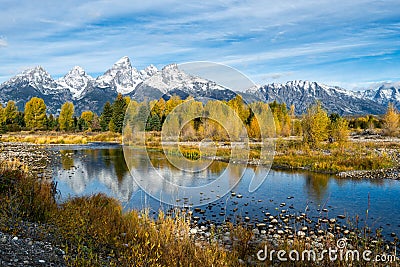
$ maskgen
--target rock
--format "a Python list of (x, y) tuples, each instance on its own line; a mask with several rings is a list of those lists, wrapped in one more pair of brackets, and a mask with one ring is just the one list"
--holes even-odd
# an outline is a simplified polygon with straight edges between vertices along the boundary
[(18, 237), (16, 236), (15, 237), (14, 236), (12, 240), (14, 241), (17, 241), (18, 239)]
[(260, 233), (260, 231), (256, 228), (252, 230), (252, 233), (255, 235), (259, 235)]
[(190, 228), (190, 234), (195, 235), (193, 234), (197, 234), (198, 230), (196, 228), (192, 228), (191, 230)]
[(272, 225), (273, 224), (277, 224), (278, 223), (277, 218), (276, 220), (275, 218), (271, 220)]
[(297, 231), (297, 236), (301, 237), (305, 237), (306, 233), (302, 231)]
[(224, 236), (223, 239), (224, 243), (229, 243), (231, 240), (229, 236)]
[(344, 215), (338, 215), (337, 218), (341, 219), (345, 219), (347, 217)]
[(282, 237), (278, 234), (274, 234), (273, 237), (274, 239), (278, 240)]
[(265, 228), (266, 226), (266, 224), (264, 223), (259, 223), (255, 225), (259, 228)]

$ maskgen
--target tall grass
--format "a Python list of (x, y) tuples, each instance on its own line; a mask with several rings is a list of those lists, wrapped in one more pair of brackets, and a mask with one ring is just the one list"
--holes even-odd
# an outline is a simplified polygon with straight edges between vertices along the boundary
[(23, 142), (37, 144), (86, 144), (89, 142), (118, 142), (120, 143), (122, 139), (121, 134), (117, 133), (108, 132), (100, 133), (70, 133), (48, 132), (42, 132), (26, 133), (20, 132), (22, 133), (6, 134), (1, 137), (0, 141), (5, 142)]

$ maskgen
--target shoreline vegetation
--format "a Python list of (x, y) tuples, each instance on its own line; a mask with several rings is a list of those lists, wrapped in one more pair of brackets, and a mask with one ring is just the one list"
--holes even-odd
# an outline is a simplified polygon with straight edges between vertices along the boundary
[[(359, 221), (358, 215), (354, 221), (344, 215), (338, 215), (336, 219), (324, 215), (317, 219), (308, 217), (307, 212), (303, 213), (278, 211), (278, 215), (265, 214), (265, 220), (254, 225), (245, 217), (235, 223), (223, 222), (217, 225), (211, 224), (197, 224), (197, 216), (202, 212), (197, 208), (176, 208), (161, 212), (153, 218), (147, 210), (123, 212), (121, 204), (116, 200), (101, 194), (91, 196), (71, 198), (61, 204), (56, 204), (57, 194), (56, 185), (48, 179), (42, 179), (21, 161), (0, 161), (0, 246), (2, 253), (0, 265), (24, 266), (28, 265), (53, 264), (57, 266), (263, 266), (292, 266), (293, 264), (305, 266), (346, 266), (350, 264), (360, 266), (368, 266), (370, 262), (355, 259), (330, 261), (329, 257), (325, 257), (320, 261), (309, 260), (284, 262), (278, 260), (276, 254), (271, 261), (268, 257), (265, 261), (258, 260), (256, 255), (261, 250), (283, 250), (287, 253), (293, 249), (300, 252), (312, 249), (319, 258), (324, 249), (335, 248), (339, 239), (347, 238), (347, 246), (343, 248), (343, 252), (358, 250), (361, 254), (364, 250), (370, 250), (372, 260), (375, 255), (394, 255), (399, 244), (395, 233), (392, 234), (392, 241), (383, 238), (379, 230), (375, 232)], [(51, 153), (44, 148), (38, 148), (39, 154)], [(397, 258), (391, 258), (385, 265), (395, 264)], [(24, 157), (27, 162), (37, 155), (31, 154), (32, 158)], [(286, 209), (283, 202), (278, 209)]]
[[(318, 148), (311, 148), (303, 143), (300, 137), (275, 138), (275, 151), (272, 165), (272, 169), (283, 170), (303, 170), (337, 175), (344, 178), (398, 179), (400, 160), (400, 139), (396, 138), (383, 137), (375, 134), (355, 134), (347, 142), (346, 149), (342, 150), (336, 143), (322, 142)], [(23, 143), (39, 145), (66, 145), (87, 144), (93, 142), (99, 142), (122, 143), (122, 134), (110, 132), (65, 133), (44, 131), (28, 132), (4, 133), (0, 138), (0, 144), (4, 146), (15, 143)], [(202, 148), (200, 153), (199, 142), (191, 141), (179, 142), (179, 152), (175, 146), (170, 145), (163, 147), (167, 153), (175, 154), (180, 153), (189, 159), (196, 160), (202, 157), (214, 156), (213, 149)], [(244, 156), (234, 162), (245, 164), (263, 164), (259, 158), (260, 150), (259, 142), (250, 143), (250, 152), (239, 156)], [(215, 142), (218, 148), (214, 159), (228, 162), (231, 150), (229, 142)], [(160, 141), (159, 133), (148, 133), (146, 148), (162, 152), (163, 148)], [(239, 141), (236, 145), (243, 145)]]

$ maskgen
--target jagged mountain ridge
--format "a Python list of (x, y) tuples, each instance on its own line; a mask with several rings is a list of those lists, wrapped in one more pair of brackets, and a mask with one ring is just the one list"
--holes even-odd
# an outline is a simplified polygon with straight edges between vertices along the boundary
[[(112, 102), (119, 92), (129, 96), (133, 99), (138, 101), (158, 99), (161, 97), (168, 98), (173, 95), (179, 95), (182, 99), (192, 95), (195, 99), (205, 102), (209, 99), (229, 100), (237, 94), (211, 81), (185, 73), (175, 64), (170, 64), (159, 70), (151, 65), (140, 71), (133, 67), (128, 57), (123, 57), (102, 75), (96, 78), (92, 77), (82, 68), (78, 66), (74, 67), (64, 76), (54, 81), (50, 74), (41, 67), (36, 67), (25, 71), (0, 85), (0, 101), (3, 105), (9, 100), (15, 100), (20, 110), (24, 110), (24, 105), (31, 97), (35, 96), (43, 98), (48, 108), (48, 113), (58, 114), (62, 104), (67, 101), (72, 101), (75, 106), (75, 110), (78, 115), (85, 110), (91, 110), (100, 114), (106, 101)], [(400, 83), (385, 83), (377, 88), (358, 92), (351, 91), (335, 86), (328, 86), (317, 82), (301, 81), (290, 81), (284, 84), (275, 83), (254, 87), (244, 92), (240, 92), (246, 101), (251, 102), (258, 99), (267, 102), (277, 101), (286, 103), (288, 107), (293, 104), (298, 115), (305, 112), (308, 106), (319, 100), (329, 112), (336, 112), (343, 115), (368, 114), (383, 114), (386, 109), (388, 102), (393, 102), (400, 109)]]
[(385, 113), (387, 102), (383, 101), (379, 103), (370, 98), (364, 96), (362, 92), (355, 92), (343, 89), (339, 87), (325, 85), (317, 82), (301, 81), (296, 80), (294, 81), (290, 81), (285, 84), (275, 83), (265, 85), (258, 88), (247, 91), (247, 93), (252, 93), (264, 101), (269, 102), (276, 101), (280, 103), (286, 103), (288, 107), (294, 104), (297, 115), (305, 112), (309, 106), (313, 104), (317, 101), (321, 101), (323, 107), (331, 113), (335, 112), (344, 115), (369, 114), (381, 114)]

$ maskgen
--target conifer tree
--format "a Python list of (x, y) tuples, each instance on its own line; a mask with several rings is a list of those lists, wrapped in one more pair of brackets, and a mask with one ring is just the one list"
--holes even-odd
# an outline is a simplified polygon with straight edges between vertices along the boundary
[(111, 120), (113, 114), (112, 107), (109, 101), (107, 101), (104, 106), (103, 109), (103, 111), (100, 117), (100, 123), (101, 131), (108, 131), (109, 129), (109, 124)]

